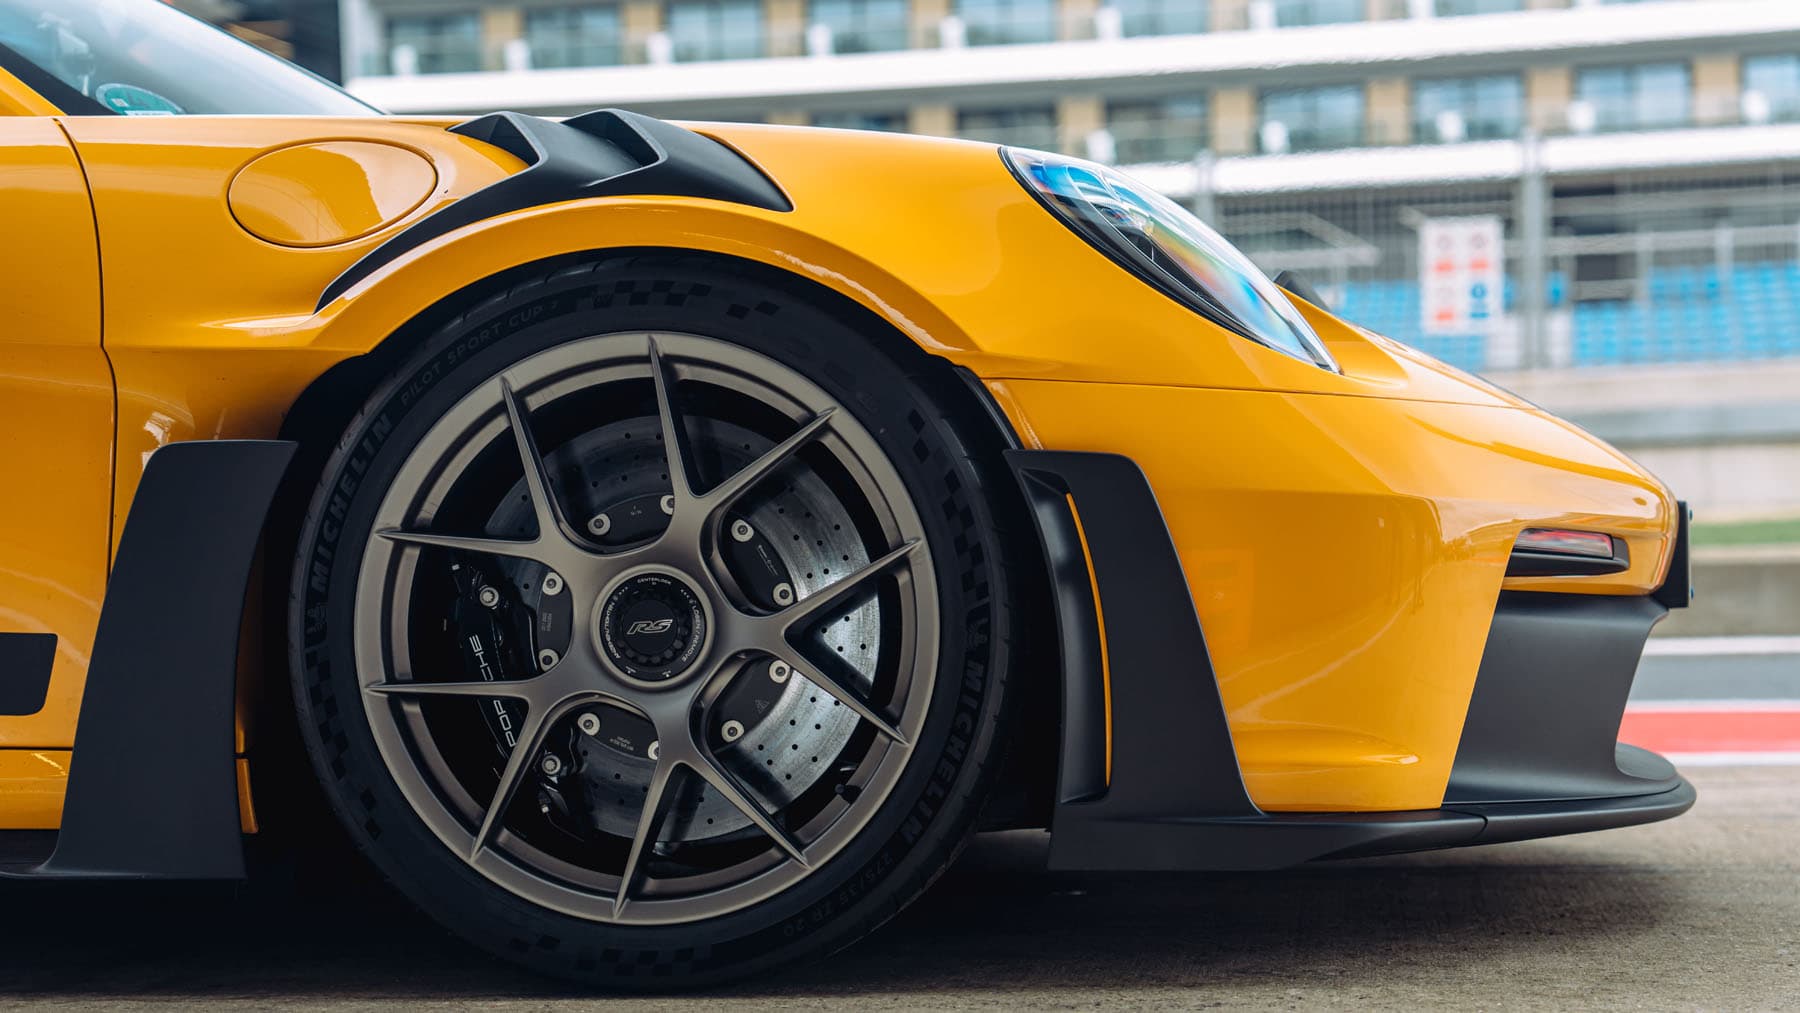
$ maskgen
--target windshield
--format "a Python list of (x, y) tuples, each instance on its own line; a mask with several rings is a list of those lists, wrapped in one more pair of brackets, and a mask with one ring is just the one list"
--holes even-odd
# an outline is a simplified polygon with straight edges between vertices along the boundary
[(307, 72), (157, 0), (0, 0), (0, 65), (70, 115), (272, 114), (369, 115), (378, 111)]

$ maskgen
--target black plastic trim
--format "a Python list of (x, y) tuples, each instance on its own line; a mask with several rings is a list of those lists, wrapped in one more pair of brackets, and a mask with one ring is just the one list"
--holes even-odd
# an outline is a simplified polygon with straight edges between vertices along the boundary
[(1677, 503), (1677, 534), (1668, 572), (1663, 582), (1652, 595), (1653, 599), (1669, 609), (1685, 608), (1690, 605), (1695, 592), (1692, 581), (1690, 535), (1692, 512), (1685, 500)]
[[(1133, 460), (1114, 454), (1049, 451), (1010, 451), (1006, 456), (1032, 504), (1054, 580), (1061, 640), (1077, 648), (1064, 654), (1065, 754), (1078, 753), (1083, 767), (1067, 777), (1052, 825), (1051, 863), (1059, 867), (1126, 868), (1187, 867), (1149, 864), (1145, 846), (1119, 847), (1119, 837), (1149, 843), (1156, 835), (1141, 831), (1142, 823), (1160, 821), (1177, 812), (1185, 818), (1260, 816), (1244, 789), (1209, 654), (1180, 562), (1148, 480)], [(1104, 719), (1105, 699), (1097, 713), (1090, 702), (1099, 671), (1087, 642), (1098, 641), (1099, 618), (1092, 604), (1083, 604), (1097, 584), (1104, 622), (1107, 666), (1112, 671), (1110, 708), (1113, 726), (1110, 784), (1095, 799), (1071, 790), (1091, 778), (1095, 737), (1104, 748), (1105, 729), (1094, 735), (1094, 718)], [(1072, 497), (1086, 537), (1088, 567), (1073, 565), (1067, 527), (1056, 515), (1051, 500), (1060, 499), (1065, 517)]]
[(1099, 797), (1107, 787), (1105, 662), (1087, 557), (1066, 490), (1054, 473), (1025, 469), (1016, 473), (1034, 519), (1050, 580), (1054, 584), (1059, 656), (1063, 669), (1061, 681), (1061, 733), (1056, 801), (1062, 803)]
[(1515, 546), (1510, 555), (1506, 572), (1507, 577), (1592, 576), (1626, 572), (1630, 567), (1629, 547), (1623, 539), (1611, 536), (1612, 556), (1604, 557), (1526, 549)]
[(1629, 560), (1618, 557), (1602, 558), (1514, 549), (1509, 558), (1505, 576), (1510, 577), (1594, 576), (1624, 572), (1629, 569)]
[[(1064, 685), (1063, 763), (1049, 856), (1051, 867), (1112, 870), (1268, 870), (1308, 861), (1498, 842), (1643, 823), (1678, 815), (1694, 803), (1694, 791), (1661, 756), (1615, 742), (1619, 720), (1645, 634), (1665, 610), (1650, 598), (1507, 593), (1495, 619), (1452, 778), (1453, 791), (1439, 809), (1410, 812), (1268, 813), (1254, 805), (1244, 787), (1209, 654), (1174, 545), (1147, 479), (1131, 459), (1111, 454), (1013, 450), (1006, 455), (1026, 494), (1054, 582)], [(1101, 792), (1092, 793), (1095, 769), (1104, 771), (1105, 699), (1093, 695), (1110, 669), (1112, 768)]]
[(36, 714), (42, 709), (48, 693), (55, 658), (57, 638), (54, 634), (38, 633), (0, 633), (0, 715), (17, 716)]
[(237, 879), (244, 875), (233, 724), (240, 626), (248, 578), (268, 507), (296, 446), (283, 441), (197, 441), (168, 444), (152, 453), (135, 494), (110, 577), (84, 689), (61, 825), (53, 855), (36, 868), (0, 870), (10, 878)]
[(617, 109), (604, 108), (559, 122), (513, 112), (495, 113), (459, 124), (449, 130), (499, 147), (526, 163), (526, 169), (474, 192), (418, 221), (360, 258), (326, 287), (316, 307), (322, 309), (376, 270), (425, 243), (477, 222), (523, 209), (583, 198), (626, 195), (662, 195), (707, 198), (782, 212), (793, 210), (791, 202), (765, 174), (732, 148), (693, 131), (648, 116)]
[(1519, 803), (1457, 804), (1455, 810), (1481, 816), (1485, 821), (1484, 829), (1471, 844), (1492, 844), (1632, 826), (1672, 818), (1686, 812), (1696, 802), (1697, 794), (1691, 783), (1677, 776), (1672, 787), (1656, 793), (1611, 797)]
[(1445, 796), (1446, 807), (1469, 802), (1521, 802), (1650, 794), (1670, 790), (1678, 781), (1673, 766), (1639, 749), (1622, 755), (1616, 740), (1629, 693), (1649, 630), (1668, 613), (1665, 607), (1648, 597), (1506, 592), (1499, 596)]

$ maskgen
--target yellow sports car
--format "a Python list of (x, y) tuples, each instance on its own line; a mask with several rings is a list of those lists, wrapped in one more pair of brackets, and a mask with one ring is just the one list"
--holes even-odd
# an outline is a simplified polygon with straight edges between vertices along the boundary
[(1646, 822), (1688, 809), (1694, 791), (1661, 757), (1615, 742), (1628, 689), (1649, 627), (1688, 598), (1685, 513), (1657, 480), (1614, 450), (1524, 401), (1335, 317), (1294, 280), (1277, 285), (1190, 213), (1111, 169), (1054, 154), (916, 137), (740, 125), (677, 125), (610, 109), (559, 122), (504, 112), (461, 123), (384, 117), (329, 85), (150, 0), (0, 0), (0, 286), (8, 313), (0, 351), (0, 821), (17, 877), (226, 878), (244, 874), (244, 834), (319, 831), (296, 771), (316, 778), (346, 833), (403, 894), (477, 944), (541, 970), (620, 988), (703, 984), (820, 954), (865, 934), (922, 892), (978, 828), (1048, 827), (1054, 865), (1090, 869), (1262, 869), (1315, 859), (1503, 841)]

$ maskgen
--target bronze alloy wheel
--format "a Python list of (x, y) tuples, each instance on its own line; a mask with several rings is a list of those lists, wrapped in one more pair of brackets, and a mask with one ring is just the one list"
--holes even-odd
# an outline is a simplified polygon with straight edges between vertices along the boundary
[[(572, 341), (519, 362), (473, 391), (440, 419), (401, 468), (382, 502), (357, 586), (356, 653), (368, 718), (392, 776), (441, 841), (495, 883), (548, 908), (599, 920), (657, 923), (709, 918), (778, 892), (830, 857), (885, 799), (923, 720), (936, 662), (936, 600), (929, 552), (912, 502), (864, 429), (812, 382), (749, 349), (694, 335), (623, 333)], [(452, 674), (427, 644), (444, 626), (414, 623), (435, 582), (452, 584), (462, 567), (481, 574), (475, 593), (536, 617), (516, 671), (501, 662), (492, 680)], [(532, 419), (569, 401), (583, 417), (648, 385), (657, 414), (599, 425), (541, 453)], [(467, 480), (497, 447), (518, 457), (522, 477), (506, 490)], [(450, 714), (478, 711), (501, 731), (502, 750), (470, 749)], [(760, 434), (732, 415), (785, 419), (786, 434)], [(471, 511), (488, 513), (480, 528), (438, 522)], [(475, 626), (450, 624), (463, 644)]]

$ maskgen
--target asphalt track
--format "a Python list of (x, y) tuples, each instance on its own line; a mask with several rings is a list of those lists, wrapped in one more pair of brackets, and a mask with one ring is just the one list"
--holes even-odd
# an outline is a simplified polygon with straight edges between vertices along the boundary
[[(850, 952), (801, 970), (713, 995), (620, 1003), (626, 1008), (1063, 1008), (1088, 1006), (1315, 1009), (1780, 1009), (1800, 1006), (1800, 766), (1695, 766), (1700, 802), (1691, 813), (1669, 823), (1557, 840), (1327, 865), (1261, 875), (1082, 875), (1044, 872), (1042, 834), (983, 837), (923, 901)], [(571, 1008), (600, 1000), (498, 965), (447, 937), (381, 887), (361, 882), (322, 892), (0, 883), (0, 1007), (117, 1008), (144, 1005), (344, 1008)]]

